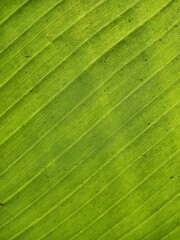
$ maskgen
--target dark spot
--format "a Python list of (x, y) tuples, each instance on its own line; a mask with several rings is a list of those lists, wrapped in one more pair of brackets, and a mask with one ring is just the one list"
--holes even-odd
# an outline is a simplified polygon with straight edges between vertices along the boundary
[(25, 75), (27, 72), (26, 70)]
[(66, 171), (68, 169), (65, 168), (64, 170)]
[(131, 22), (131, 19), (129, 19), (129, 22)]
[(27, 55), (25, 57), (27, 58), (31, 56)]
[(149, 125), (150, 125), (150, 123), (146, 124)]
[(107, 57), (104, 57), (103, 63), (104, 62), (105, 63), (107, 59)]
[(32, 91), (34, 90), (30, 90), (30, 93), (34, 92)]
[(143, 60), (146, 62), (149, 60), (147, 59)]
[(175, 177), (171, 176), (170, 179), (173, 179)]
[(160, 37), (159, 41), (162, 42), (162, 39)]
[(5, 204), (0, 202), (0, 206), (5, 206), (3, 205)]
[(143, 81), (143, 80), (144, 79), (140, 78), (136, 80)]
[(141, 155), (146, 158), (147, 158), (146, 154)]

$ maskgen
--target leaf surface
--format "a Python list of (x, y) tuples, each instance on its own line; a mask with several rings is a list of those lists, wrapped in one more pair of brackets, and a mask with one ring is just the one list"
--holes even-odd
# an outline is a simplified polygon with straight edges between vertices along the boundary
[(176, 240), (180, 238), (179, 223), (179, 164), (180, 160), (179, 147), (180, 86), (179, 55), (180, 45), (179, 36), (180, 30), (179, 26), (180, 4), (179, 0), (50, 0), (17, 0), (11, 1), (5, 0), (0, 2), (0, 147), (0, 240), (14, 239), (21, 240), (140, 240)]

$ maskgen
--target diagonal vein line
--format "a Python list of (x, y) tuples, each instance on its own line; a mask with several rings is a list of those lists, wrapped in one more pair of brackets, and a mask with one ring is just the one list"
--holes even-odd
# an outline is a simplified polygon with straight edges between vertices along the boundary
[[(104, 166), (103, 164), (98, 170), (89, 177), (79, 186), (67, 196), (59, 203), (57, 204), (46, 212), (46, 213), (31, 224), (25, 229), (20, 233), (20, 234), (25, 231), (29, 228), (36, 224), (41, 220), (48, 215), (55, 209), (63, 202), (69, 198), (72, 195), (80, 189), (85, 183), (89, 181), (89, 179), (102, 169)], [(167, 114), (175, 105), (174, 106), (163, 114), (150, 126), (145, 129), (128, 143), (126, 146), (119, 151), (111, 158), (108, 160), (107, 161), (105, 165), (109, 162), (113, 160), (121, 151), (128, 147), (138, 138), (146, 132), (146, 131), (159, 122), (163, 116)], [(67, 218), (62, 222), (63, 223)], [(76, 210), (79, 211), (79, 210), (80, 209)], [(111, 207), (112, 208), (114, 205)], [(68, 218), (70, 218), (69, 216)]]
[[(116, 46), (127, 37), (141, 27), (147, 23), (145, 22), (147, 22), (159, 13), (164, 9), (171, 4), (172, 0), (169, 0), (171, 1), (165, 4), (158, 12), (154, 13), (151, 17), (147, 19), (143, 22), (137, 28), (133, 29), (134, 30), (130, 32), (124, 37), (117, 42), (108, 49), (101, 55), (94, 60), (91, 61), (90, 65), (86, 68), (74, 79), (63, 88), (56, 94), (42, 107), (39, 110), (32, 114), (32, 116), (36, 115), (38, 112), (48, 104), (63, 91), (70, 85), (79, 77), (86, 71), (96, 62), (105, 55), (105, 54)], [(93, 37), (99, 33), (99, 32), (105, 28), (111, 23), (117, 19), (117, 18), (115, 19), (102, 28), (94, 35), (89, 38), (69, 55), (59, 64), (49, 72), (36, 84), (25, 94), (23, 95), (21, 99), (29, 93), (29, 91), (33, 90), (35, 86), (39, 85), (43, 80), (46, 77), (52, 72), (58, 69), (64, 62), (65, 61), (71, 57), (74, 52), (75, 52), (87, 42)], [(11, 109), (14, 105), (10, 105), (12, 106), (6, 110), (1, 116), (2, 117), (5, 113)], [(125, 12), (127, 12), (130, 8), (129, 8), (120, 15), (120, 16)], [(133, 8), (135, 6), (133, 5), (131, 8)], [(57, 51), (56, 54), (58, 53)], [(3, 144), (2, 142), (1, 144)]]
[[(16, 12), (23, 8), (29, 1), (30, 0), (26, 0), (20, 7), (15, 10), (16, 11), (11, 14), (5, 19), (0, 23), (0, 26), (6, 22), (9, 18), (16, 14)], [(1, 51), (0, 54), (2, 53)], [(9, 1), (8, 0), (8, 2), (9, 2)]]
[(0, 11), (3, 7), (4, 9), (4, 5), (5, 7), (10, 1), (11, 0), (7, 0), (7, 2), (1, 6)]
[[(33, 203), (28, 206), (22, 211), (17, 215), (13, 217), (13, 219), (12, 219), (6, 223), (1, 226), (0, 227), (0, 228), (4, 226), (8, 223), (10, 222), (22, 213), (38, 201), (48, 193), (57, 185), (63, 180), (79, 166), (85, 162), (89, 158), (94, 154), (96, 153), (99, 148), (103, 148), (102, 147), (108, 139), (109, 139), (117, 132), (115, 132), (112, 134), (99, 146), (89, 155), (83, 160), (80, 162), (78, 166), (76, 166), (69, 171), (68, 172), (68, 173), (59, 180), (50, 188), (36, 199)], [(162, 92), (155, 98), (147, 104), (139, 111), (130, 118), (126, 123), (128, 122), (139, 114), (145, 109), (154, 101), (166, 91), (167, 91), (169, 87), (167, 89)], [(144, 154), (150, 150), (158, 143), (168, 135), (170, 133), (168, 133), (156, 143), (154, 144), (143, 153)], [(102, 165), (102, 166), (98, 171), (98, 172), (108, 164), (114, 157), (114, 155), (108, 162), (107, 160), (107, 164)], [(127, 147), (123, 148), (116, 154), (119, 154)], [(126, 124), (124, 124), (117, 130), (119, 130)], [(171, 87), (173, 84), (170, 86)]]
[[(169, 218), (165, 221), (161, 223), (154, 228), (139, 240), (143, 240), (146, 239), (146, 238), (157, 230), (160, 229), (158, 228), (166, 224), (170, 221), (175, 218), (175, 220), (177, 215), (178, 217), (178, 215), (176, 212), (174, 215)], [(174, 230), (173, 228), (172, 232)], [(167, 235), (169, 233), (168, 231)]]
[[(40, 175), (56, 161), (64, 154), (68, 151), (82, 139), (91, 131), (92, 131), (92, 129), (106, 117), (113, 111), (113, 109), (116, 109), (121, 103), (125, 101), (125, 100), (124, 98), (121, 102), (112, 109), (106, 114), (99, 120), (90, 128), (83, 134), (72, 144), (61, 154), (54, 159), (44, 168), (40, 171), (32, 178), (23, 185), (19, 190), (23, 188), (28, 185), (35, 179)], [(127, 96), (126, 95), (126, 99), (130, 96), (131, 96), (132, 93), (138, 90), (138, 88), (136, 89)], [(126, 121), (121, 127), (125, 125), (132, 117)], [(10, 182), (6, 184), (3, 188), (7, 186), (11, 181)], [(23, 170), (24, 171), (28, 166)], [(150, 77), (149, 81), (151, 79)], [(139, 89), (141, 87), (140, 85)], [(16, 175), (15, 177), (17, 177)], [(16, 192), (18, 192), (17, 190)]]
[[(97, 8), (105, 2), (107, 1), (105, 0), (101, 0), (101, 1), (82, 15), (74, 22), (69, 26), (57, 35), (52, 41), (53, 42), (63, 35), (64, 34), (70, 29), (72, 28), (89, 13)], [(23, 69), (29, 62), (33, 62), (36, 57), (44, 50), (50, 45), (53, 43), (48, 42), (46, 46), (38, 52), (27, 62), (20, 68), (18, 69), (17, 70), (4, 84), (0, 86), (0, 89), (6, 85), (14, 76), (18, 71)], [(48, 62), (49, 60), (49, 59), (53, 59), (55, 55), (61, 51), (61, 49), (59, 49), (55, 54), (48, 59), (47, 58), (47, 61), (41, 65), (40, 65), (38, 69), (44, 64)], [(119, 16), (120, 16), (125, 12), (129, 10), (130, 8), (122, 12)], [(36, 70), (32, 72), (29, 76), (26, 77), (26, 79), (32, 75), (37, 69)], [(58, 17), (49, 23), (51, 24), (54, 21), (58, 19), (60, 17)], [(39, 33), (42, 33), (40, 32), (31, 40), (34, 40)], [(74, 51), (78, 49), (77, 47), (68, 57), (69, 56), (73, 53), (74, 53)], [(50, 70), (45, 76), (51, 72)], [(99, 31), (103, 29), (104, 27), (99, 30)], [(90, 39), (89, 37), (86, 41)], [(93, 35), (92, 35), (93, 37), (96, 33)], [(134, 3), (133, 7), (135, 5)], [(49, 24), (46, 26), (47, 27)], [(53, 68), (52, 71), (54, 70)]]
[[(133, 188), (130, 191), (117, 201), (109, 208), (102, 214), (100, 215), (93, 221), (85, 227), (80, 231), (80, 235), (83, 232), (93, 224), (104, 216), (112, 209), (116, 206), (123, 200), (127, 198), (127, 197), (131, 195), (131, 193), (138, 189), (139, 185), (140, 186), (147, 180), (162, 167), (171, 159), (179, 152), (179, 150), (174, 153), (165, 161), (159, 166), (154, 169), (156, 170), (154, 170), (149, 174)], [(58, 227), (56, 226), (55, 228), (51, 229), (52, 230), (47, 233), (49, 233), (53, 231)], [(70, 237), (69, 240), (75, 238), (76, 236), (77, 235)], [(126, 234), (125, 234), (122, 239), (123, 239)], [(61, 225), (60, 223), (58, 226)], [(129, 231), (128, 234), (130, 233)], [(42, 239), (41, 237), (40, 239)]]
[[(31, 116), (26, 122), (35, 115), (42, 109), (45, 107), (52, 101), (62, 92), (68, 88), (73, 82), (77, 80), (78, 76), (79, 77), (86, 71), (101, 58), (109, 51), (115, 47), (122, 41), (131, 34), (135, 32), (135, 31), (143, 26), (151, 19), (159, 13), (164, 9), (170, 4), (171, 4), (172, 0), (169, 2), (165, 4), (158, 12), (154, 13), (151, 17), (147, 19), (143, 22), (138, 27), (134, 29), (130, 32), (124, 37), (117, 42), (108, 49), (101, 55), (95, 59), (96, 60), (91, 61), (90, 65), (86, 68), (76, 77), (63, 88), (58, 92), (43, 106), (37, 111), (31, 115)], [(89, 38), (81, 45), (74, 51), (69, 55), (59, 64), (44, 76), (38, 83), (34, 85), (32, 89), (29, 90), (26, 94), (22, 96), (22, 98), (17, 101), (19, 101), (25, 96), (29, 93), (30, 90), (34, 89), (34, 87), (40, 84), (43, 80), (46, 77), (52, 72), (56, 70), (62, 64), (68, 59), (72, 56), (72, 54), (76, 51), (87, 42), (94, 36), (98, 34), (100, 31), (106, 27), (111, 23), (117, 19), (117, 18), (112, 21), (108, 23), (105, 27), (101, 28), (97, 33)], [(16, 104), (15, 102), (15, 104), (10, 106), (1, 116), (0, 118)], [(14, 134), (17, 130), (15, 130), (9, 137)], [(126, 13), (130, 8), (125, 11)], [(132, 8), (135, 6), (133, 5), (131, 8)], [(21, 127), (19, 126), (17, 129), (18, 129)], [(121, 16), (124, 12), (120, 15)], [(3, 143), (4, 142), (0, 143), (3, 144)], [(6, 138), (5, 141), (7, 140)]]
[[(66, 197), (66, 198), (62, 200), (59, 204), (60, 204), (66, 200), (69, 196)], [(96, 195), (99, 195), (100, 191), (99, 193)], [(64, 222), (67, 218), (63, 221)], [(82, 208), (84, 206), (83, 204)], [(80, 188), (79, 186), (78, 189)], [(79, 209), (76, 211), (77, 212)], [(75, 214), (70, 214), (73, 215)], [(94, 174), (93, 173), (93, 175), (94, 175)], [(72, 195), (72, 194), (71, 193), (71, 195)], [(89, 202), (89, 201), (88, 200), (88, 202)], [(86, 205), (86, 204), (85, 203), (85, 205)], [(57, 207), (57, 206), (56, 205), (56, 207)], [(53, 209), (54, 209), (54, 208), (53, 207)], [(47, 214), (46, 213), (46, 215), (47, 215)], [(68, 218), (69, 220), (69, 217)], [(33, 225), (34, 225), (34, 224), (33, 223)]]
[[(0, 55), (4, 53), (11, 45), (14, 45), (12, 44), (16, 41), (33, 26), (43, 17), (48, 13), (51, 11), (60, 4), (64, 2), (62, 1), (66, 1), (64, 0), (62, 0), (56, 4), (51, 8), (50, 8), (37, 19), (36, 20), (35, 22), (34, 22), (28, 27), (15, 39), (4, 49), (2, 50), (4, 51), (0, 52)], [(32, 40), (40, 33), (42, 32), (44, 28), (43, 27), (42, 31), (39, 32)], [(54, 21), (51, 22), (46, 25), (46, 27), (50, 25), (48, 24), (50, 24)], [(28, 0), (26, 3), (27, 3), (30, 1)], [(0, 89), (2, 86), (4, 85), (0, 86)], [(25, 47), (28, 45), (23, 46)], [(23, 6), (22, 4), (21, 8)], [(18, 11), (20, 9), (19, 7)], [(18, 53), (20, 51), (16, 52)], [(17, 55), (16, 54), (14, 55), (13, 56)], [(2, 68), (4, 66), (3, 64)], [(55, 18), (56, 19), (59, 17)]]
[[(86, 161), (89, 157), (93, 155), (97, 150), (98, 149), (103, 146), (106, 141), (113, 136), (116, 132), (115, 132), (109, 136), (100, 146), (99, 148), (99, 146), (92, 152), (94, 153), (92, 153), (88, 156), (87, 156), (85, 160), (81, 161), (79, 165)], [(152, 101), (149, 103), (139, 111), (137, 112), (139, 113), (134, 114), (126, 123), (132, 119), (132, 118), (136, 117), (136, 115), (140, 113), (143, 109), (147, 108), (148, 105), (152, 102), (156, 100), (159, 96), (163, 94), (163, 92), (165, 92), (169, 87), (164, 91)], [(61, 178), (59, 182), (62, 180), (77, 168), (77, 166), (73, 167), (75, 168), (71, 168), (73, 169), (67, 173), (63, 178)], [(52, 188), (58, 184), (58, 181), (57, 183), (41, 196), (39, 196), (41, 197), (37, 199), (39, 199), (52, 189)], [(122, 128), (122, 126), (121, 126), (118, 130)], [(122, 147), (122, 150), (120, 152), (124, 149)], [(171, 87), (173, 85), (172, 83)], [(124, 123), (123, 126), (125, 125)]]
[(121, 239), (122, 239), (126, 236), (127, 236), (133, 232), (135, 231), (146, 222), (148, 222), (150, 218), (151, 218), (161, 210), (167, 206), (165, 205), (167, 205), (175, 199), (179, 197), (177, 196), (180, 196), (179, 192), (176, 196), (171, 199), (166, 204), (161, 207), (156, 211), (152, 214), (151, 215), (150, 217), (146, 218), (146, 220), (137, 225), (137, 226), (124, 235)]
[[(102, 234), (95, 240), (99, 240), (103, 237), (112, 229), (120, 224), (121, 222), (130, 217), (132, 218), (132, 215), (137, 213), (141, 208), (148, 204), (148, 202), (152, 200), (152, 198), (158, 197), (159, 192), (162, 191), (167, 188), (168, 184), (169, 185), (171, 184), (168, 182), (159, 189), (148, 198), (145, 201), (132, 211), (130, 211), (132, 212), (121, 219), (121, 220), (105, 231), (104, 230), (103, 234)], [(168, 135), (167, 133), (166, 137)], [(170, 159), (172, 157), (171, 155)], [(170, 132), (172, 132), (171, 130)]]
[[(140, 86), (136, 88), (131, 92), (114, 107), (108, 112), (104, 115), (91, 127), (75, 141), (61, 154), (54, 159), (47, 165), (46, 166), (43, 170), (39, 171), (34, 177), (30, 179), (27, 183), (28, 184), (36, 178), (41, 174), (48, 168), (64, 154), (70, 150), (71, 150), (71, 148), (79, 142), (96, 126), (104, 119), (109, 115), (111, 114), (111, 112), (118, 108), (121, 104), (133, 94), (141, 88), (152, 78), (154, 74), (150, 77), (150, 78), (141, 85)], [(164, 65), (163, 67), (159, 69), (159, 72), (165, 67)], [(2, 187), (4, 188), (10, 183), (7, 183), (7, 184)], [(32, 165), (31, 164), (25, 167), (24, 170), (29, 166)], [(123, 126), (125, 124), (124, 122)], [(171, 60), (170, 63), (172, 60), (171, 58)], [(40, 156), (42, 155), (41, 153)], [(10, 181), (11, 182), (13, 179)]]
[[(22, 155), (14, 162), (7, 168), (10, 168), (23, 156), (41, 140), (45, 136), (59, 124), (70, 114), (83, 103), (83, 101), (81, 102), (64, 117), (63, 117), (62, 121), (59, 122), (45, 134), (30, 148)], [(108, 80), (115, 75), (120, 69), (124, 67), (128, 64), (134, 59), (135, 59), (135, 57), (139, 56), (144, 50), (141, 52), (132, 59), (119, 69), (118, 70), (118, 71), (114, 71), (116, 72), (112, 74), (107, 80)], [(126, 99), (124, 99), (120, 102), (121, 105), (121, 102), (122, 102)], [(136, 91), (138, 89), (137, 87), (134, 91)], [(24, 124), (19, 127), (21, 128)], [(140, 86), (140, 87), (144, 85), (143, 84), (141, 85)], [(37, 127), (41, 125), (40, 123)], [(1, 176), (3, 173), (5, 172), (1, 173)], [(163, 68), (158, 69), (160, 70)], [(143, 82), (145, 83), (148, 81)], [(7, 170), (6, 168), (5, 173)], [(151, 43), (150, 47), (152, 45)], [(129, 96), (128, 94), (127, 98)], [(13, 135), (12, 133), (11, 137)], [(132, 93), (133, 94), (133, 90)], [(96, 92), (96, 89), (95, 90)]]
[[(19, 99), (4, 112), (1, 114), (0, 119), (8, 112), (9, 112), (12, 107), (14, 106), (31, 91), (36, 87), (42, 83), (44, 79), (48, 76), (53, 72), (57, 70), (64, 62), (71, 58), (74, 53), (76, 52), (90, 40), (94, 37), (98, 35), (102, 30), (106, 28), (113, 22), (122, 15), (126, 12), (133, 8), (136, 4), (134, 4), (129, 8), (124, 11), (114, 19), (98, 30), (95, 34), (91, 35), (92, 36), (88, 38), (81, 44), (76, 48), (55, 67), (53, 68), (48, 72), (29, 90)], [(144, 23), (143, 21), (144, 24), (139, 26), (132, 31), (128, 33), (127, 34), (126, 36), (121, 39), (108, 49), (101, 55), (94, 60), (92, 60), (88, 66), (74, 79), (58, 92), (55, 96), (50, 99), (45, 106), (65, 89), (75, 81), (76, 81), (76, 79), (86, 71), (96, 62), (101, 58), (110, 50), (132, 33), (137, 29), (145, 24), (147, 20)], [(42, 66), (49, 61), (49, 59), (53, 59), (55, 55), (56, 55), (62, 50), (60, 49), (52, 56), (48, 59), (46, 61), (46, 62), (41, 65), (38, 69)], [(56, 37), (56, 39), (69, 29), (71, 26), (70, 27)], [(37, 53), (30, 61), (33, 61), (34, 57), (38, 55), (41, 51)], [(35, 71), (33, 71), (26, 79), (30, 77)], [(167, 6), (170, 2), (169, 2), (165, 5)], [(148, 19), (151, 19), (154, 15), (150, 18)], [(12, 90), (12, 91), (13, 92), (15, 89)], [(41, 108), (40, 108), (41, 110), (44, 106)], [(35, 114), (39, 112), (37, 110), (37, 112)], [(17, 84), (16, 89), (18, 86)], [(98, 5), (95, 6), (98, 7)], [(86, 12), (85, 16), (87, 14)], [(74, 26), (74, 25), (75, 24), (71, 25)], [(80, 19), (77, 21), (78, 22)], [(24, 67), (26, 64), (23, 66)]]
[[(58, 96), (60, 93), (61, 92), (62, 92), (65, 88), (66, 90), (67, 85), (63, 90), (62, 88), (62, 91), (58, 92), (55, 96), (48, 101), (46, 105), (45, 105), (41, 108), (35, 113), (31, 115), (31, 116), (26, 122), (19, 126), (20, 127), (16, 129), (2, 144), (1, 142), (1, 145), (5, 142), (16, 132), (23, 126), (31, 119), (35, 116), (33, 115), (35, 115), (40, 111), (46, 107), (47, 107), (48, 104), (53, 100), (54, 100), (54, 98)], [(71, 81), (70, 85), (72, 83)]]
[[(66, 115), (65, 116), (65, 117), (52, 128), (45, 134), (39, 139), (40, 140), (34, 143), (34, 144), (31, 148), (32, 150), (32, 147), (34, 147), (36, 144), (46, 136), (47, 136), (47, 134), (57, 126), (70, 114), (76, 109), (86, 100), (97, 90), (105, 83), (109, 80), (120, 70), (122, 69), (120, 68), (119, 70), (114, 73), (113, 74), (113, 75), (108, 78), (107, 81), (106, 81), (96, 89), (88, 96), (73, 109)], [(16, 162), (23, 156), (21, 155), (21, 157), (20, 155)], [(27, 154), (28, 150), (27, 150), (23, 155), (24, 156), (26, 152)], [(2, 172), (1, 175), (2, 176), (4, 172)], [(130, 63), (132, 61), (131, 59)], [(151, 78), (153, 76), (152, 74)], [(12, 165), (14, 165), (13, 163)], [(9, 167), (11, 167), (10, 165)]]
[[(61, 123), (71, 114), (81, 106), (84, 102), (88, 100), (89, 97), (92, 97), (93, 93), (94, 94), (109, 81), (121, 70), (126, 67), (126, 65), (130, 64), (131, 62), (137, 58), (138, 58), (139, 55), (156, 42), (155, 40), (152, 44), (145, 49), (141, 51), (138, 55), (134, 57), (128, 62), (123, 66), (118, 69), (117, 71), (113, 72), (113, 74), (104, 81), (99, 87), (95, 88), (93, 92), (91, 93), (86, 97), (70, 111), (54, 126), (55, 127), (59, 125)], [(151, 61), (160, 54), (168, 48), (174, 41), (173, 39), (173, 41), (169, 43), (166, 47), (151, 59)], [(18, 143), (18, 144), (8, 152), (8, 154), (3, 157), (7, 157), (19, 144), (23, 142), (23, 141), (19, 142)], [(166, 32), (160, 37), (162, 37), (170, 31), (174, 26)], [(43, 138), (48, 133), (45, 133), (39, 140)], [(36, 128), (34, 130), (38, 128), (41, 124), (38, 124)], [(26, 137), (26, 138), (30, 136), (31, 134), (30, 132)], [(139, 69), (143, 69), (143, 67), (147, 65), (146, 63), (144, 66)], [(37, 141), (32, 145), (35, 146), (37, 142)], [(129, 79), (133, 74), (132, 74), (127, 78)], [(54, 114), (58, 111), (55, 111), (51, 114)], [(51, 115), (47, 117), (48, 120), (51, 116)], [(0, 176), (2, 176), (3, 173), (1, 172)], [(119, 87), (118, 87), (114, 90), (116, 91)], [(53, 130), (53, 126), (52, 128), (49, 131)], [(20, 155), (18, 159), (22, 156)], [(28, 150), (27, 148), (27, 150), (26, 153)]]
[[(131, 193), (137, 189), (140, 186), (156, 172), (170, 160), (173, 156), (177, 154), (178, 151), (177, 151), (169, 158), (154, 170), (149, 174), (141, 181), (127, 193), (117, 201), (109, 208), (99, 216), (92, 222), (86, 226), (82, 231), (81, 229), (81, 233), (85, 231), (88, 227), (95, 223), (95, 222), (101, 218), (113, 208), (126, 198), (131, 195)], [(46, 234), (42, 236), (39, 240), (43, 238), (49, 234), (51, 231), (51, 233), (66, 221), (73, 216), (83, 208), (91, 201), (95, 198), (109, 186), (117, 177), (116, 178), (112, 180), (109, 184), (102, 188), (102, 189), (97, 195), (93, 196), (94, 197), (90, 199), (73, 213), (52, 229)], [(129, 167), (127, 168), (119, 174), (121, 176)], [(74, 237), (72, 237), (68, 239), (72, 239), (77, 236), (72, 236)]]
[[(48, 14), (51, 11), (56, 7), (64, 2), (64, 0), (62, 0), (55, 5), (53, 7), (48, 10), (39, 18), (31, 25), (19, 36), (5, 49), (4, 49), (2, 53), (11, 45), (17, 40), (32, 27), (39, 21), (41, 20), (41, 18)], [(100, 3), (99, 3), (92, 8), (87, 12), (81, 16), (72, 24), (64, 30), (53, 39), (53, 41), (55, 40), (70, 28), (72, 27), (81, 19), (87, 14), (93, 10), (102, 3), (107, 0), (101, 0)], [(22, 48), (13, 55), (2, 67), (8, 62), (18, 53), (24, 48), (28, 46), (29, 43), (36, 39), (36, 38), (39, 34), (43, 32), (43, 30), (59, 18), (61, 16), (57, 16), (57, 17), (52, 20), (54, 21), (51, 21), (43, 28), (32, 38), (30, 42), (29, 42)], [(49, 41), (48, 41), (46, 46), (39, 52), (35, 55), (34, 56), (31, 60), (35, 58), (34, 57), (38, 57), (36, 56), (40, 54), (39, 53), (51, 44)], [(80, 1), (78, 0), (77, 1), (76, 3), (70, 6), (70, 9), (78, 3)], [(3, 85), (7, 84), (8, 81), (1, 85), (0, 88), (4, 86)], [(20, 68), (16, 70), (19, 70), (23, 68)], [(11, 79), (13, 76), (12, 74)], [(28, 60), (27, 64), (29, 62)], [(26, 64), (23, 66), (24, 67)]]
[[(165, 237), (169, 235), (170, 234), (171, 234), (179, 228), (179, 226), (176, 227), (176, 228), (169, 232), (164, 236), (159, 240), (161, 240), (165, 239)], [(170, 239), (169, 238), (169, 240), (170, 240)]]
[[(144, 201), (146, 202), (144, 202), (134, 210), (133, 209), (132, 213), (122, 218), (120, 222), (119, 223), (130, 216), (131, 215), (139, 209), (145, 205), (154, 197), (158, 195), (158, 193), (168, 185), (168, 182), (165, 186), (157, 190), (158, 191), (154, 193), (153, 191), (153, 193), (149, 198)], [(136, 191), (136, 188), (134, 188), (128, 192), (123, 198), (121, 198), (119, 202), (123, 201), (124, 200), (129, 196), (130, 196), (133, 191)], [(52, 233), (52, 230), (50, 231), (46, 234), (44, 235), (40, 238), (38, 240), (42, 239), (47, 236), (51, 231)], [(75, 238), (80, 234), (77, 234), (73, 236), (67, 239), (72, 240), (74, 238)], [(142, 185), (144, 180), (143, 181), (138, 184), (141, 185)], [(154, 174), (152, 174), (148, 177), (152, 177), (150, 176)], [(98, 236), (97, 240), (100, 238)]]
[[(135, 59), (143, 52), (148, 48), (150, 48), (151, 45), (154, 44), (154, 42), (156, 42), (156, 39), (155, 41), (151, 43), (150, 46), (147, 47), (146, 48), (136, 55), (129, 61), (124, 65), (120, 67), (120, 68), (116, 70), (118, 71), (113, 72), (111, 76), (107, 78), (107, 80), (105, 81), (90, 94), (74, 108), (67, 114), (65, 115), (61, 121), (57, 123), (58, 124), (54, 126), (56, 126), (61, 123), (64, 119), (76, 109), (94, 93), (98, 90), (108, 81), (116, 75), (120, 70), (124, 68), (129, 64)], [(175, 25), (173, 25), (172, 28), (168, 29), (168, 31), (162, 34), (164, 35), (160, 36), (162, 37), (174, 28)], [(171, 42), (168, 46), (157, 54), (157, 56), (170, 46)], [(37, 125), (36, 129), (41, 125), (40, 123), (39, 125)], [(57, 110), (53, 112), (53, 114), (57, 112)], [(153, 56), (153, 59), (151, 61), (155, 58)], [(30, 135), (29, 133), (27, 137)], [(50, 130), (53, 129), (52, 127)], [(43, 137), (46, 135), (41, 136)], [(50, 118), (50, 117), (51, 116), (47, 117)], [(2, 176), (2, 173), (1, 174)]]

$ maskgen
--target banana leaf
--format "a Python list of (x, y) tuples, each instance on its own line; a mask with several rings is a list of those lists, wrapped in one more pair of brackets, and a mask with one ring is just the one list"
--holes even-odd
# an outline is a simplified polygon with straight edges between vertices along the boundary
[(0, 240), (151, 240), (180, 240), (179, 220), (180, 158), (179, 150), (180, 116), (179, 98), (180, 94), (180, 56), (179, 25), (180, 1), (176, 0), (15, 0), (0, 0)]

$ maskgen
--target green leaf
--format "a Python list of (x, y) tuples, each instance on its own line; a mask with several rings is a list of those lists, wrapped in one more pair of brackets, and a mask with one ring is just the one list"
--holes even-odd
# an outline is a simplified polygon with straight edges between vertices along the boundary
[(178, 213), (180, 209), (179, 198), (179, 138), (180, 128), (179, 124), (180, 108), (179, 104), (180, 88), (179, 53), (180, 47), (179, 36), (180, 30), (179, 26), (180, 2), (175, 0), (42, 0), (5, 0), (0, 2), (0, 145), (0, 240), (14, 239), (21, 240), (147, 240), (176, 240), (180, 238)]

